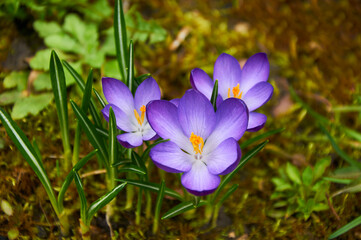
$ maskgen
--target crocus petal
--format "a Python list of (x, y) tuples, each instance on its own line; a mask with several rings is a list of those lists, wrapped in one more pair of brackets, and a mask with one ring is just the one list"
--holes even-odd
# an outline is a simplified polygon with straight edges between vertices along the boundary
[(219, 88), (218, 93), (224, 98), (222, 99), (226, 99), (228, 95), (228, 88), (232, 89), (234, 87), (240, 82), (242, 73), (240, 65), (236, 58), (228, 54), (224, 53), (222, 53), (217, 59), (214, 66), (214, 71), (213, 78), (214, 80), (218, 80), (219, 86)]
[(135, 93), (134, 102), (135, 109), (138, 110), (144, 105), (145, 107), (150, 101), (155, 100), (159, 100), (161, 96), (161, 93), (158, 85), (156, 81), (151, 77), (150, 77), (146, 79), (138, 86), (138, 87)]
[(145, 141), (154, 140), (155, 135), (156, 137), (156, 132), (150, 127), (149, 123), (145, 123), (144, 129), (142, 133), (142, 139)]
[(179, 106), (180, 99), (178, 98), (176, 98), (169, 101), (172, 103), (177, 107)]
[(207, 165), (208, 169), (211, 174), (218, 175), (222, 173), (232, 165), (238, 160), (238, 150), (239, 146), (236, 140), (232, 138), (228, 138), (220, 144), (218, 145), (216, 149), (206, 156), (206, 160), (205, 161)]
[(174, 142), (180, 147), (186, 151), (191, 152), (193, 148), (189, 140), (184, 134), (178, 119), (178, 115), (177, 108), (174, 104), (164, 100), (154, 100), (147, 105), (147, 110), (146, 112), (148, 121), (153, 130), (161, 137), (164, 139), (169, 139)]
[(245, 104), (242, 100), (234, 98), (229, 98), (222, 102), (217, 110), (216, 115), (216, 126), (214, 130), (207, 140), (207, 142), (204, 147), (204, 152), (210, 152), (218, 146), (222, 142), (227, 139), (231, 137), (238, 141), (243, 135), (247, 128), (248, 122), (248, 110)]
[(241, 79), (240, 86), (241, 91), (246, 92), (258, 83), (267, 81), (269, 74), (270, 67), (269, 62), (265, 53), (257, 53), (249, 58), (245, 64), (242, 70), (242, 75)]
[(107, 104), (101, 111), (105, 119), (109, 122), (109, 111), (111, 106), (112, 108), (116, 118), (116, 124), (118, 128), (124, 131), (128, 132), (135, 131), (136, 129), (136, 127), (127, 115), (121, 110), (116, 106), (113, 104)]
[(247, 130), (249, 132), (253, 132), (257, 131), (262, 128), (265, 124), (267, 119), (267, 116), (263, 114), (255, 112), (250, 112), (249, 115), (249, 120)]
[(130, 133), (125, 133), (117, 136), (117, 138), (121, 145), (127, 148), (132, 148), (140, 146), (143, 142), (141, 133), (137, 132), (128, 132)]
[(236, 161), (234, 163), (221, 173), (218, 175), (225, 175), (230, 173), (237, 167), (240, 162), (242, 155), (241, 149), (239, 145), (237, 143), (237, 152), (238, 156)]
[(164, 170), (168, 172), (174, 173), (187, 172), (192, 168), (192, 164), (191, 160), (190, 155), (182, 151), (175, 143), (169, 141), (167, 142), (161, 143), (152, 148), (150, 152), (150, 157), (153, 161), (155, 165)]
[(246, 104), (250, 112), (258, 108), (264, 104), (272, 97), (273, 91), (273, 87), (270, 83), (266, 82), (260, 82), (250, 89), (245, 95), (242, 99)]
[(195, 161), (192, 166), (191, 170), (190, 171), (183, 174), (181, 178), (182, 185), (191, 193), (197, 196), (201, 196), (209, 194), (213, 192), (218, 186), (220, 182), (220, 177), (216, 175), (211, 174), (208, 169), (206, 165), (201, 161)]
[(109, 104), (114, 104), (126, 114), (129, 116), (133, 114), (134, 114), (134, 103), (133, 96), (129, 89), (124, 83), (117, 79), (104, 77), (103, 79), (102, 77), (102, 82), (103, 92), (105, 97)]
[(192, 132), (196, 135), (206, 139), (212, 131), (216, 122), (216, 118), (213, 107), (209, 100), (202, 94), (192, 89), (187, 91), (180, 101), (178, 108), (178, 115), (179, 121), (186, 136), (190, 137)]
[(197, 90), (203, 94), (209, 99), (211, 99), (214, 83), (210, 77), (209, 78), (208, 74), (201, 69), (197, 68), (196, 68), (192, 70), (190, 76), (190, 81), (193, 88)]

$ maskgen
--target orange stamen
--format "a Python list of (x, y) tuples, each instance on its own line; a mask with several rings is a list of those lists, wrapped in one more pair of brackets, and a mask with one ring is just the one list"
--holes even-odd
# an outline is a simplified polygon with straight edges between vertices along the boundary
[[(238, 83), (237, 86), (232, 88), (233, 97), (236, 98), (241, 99), (243, 93), (241, 90), (240, 92), (239, 85)], [(230, 90), (232, 89), (228, 88), (228, 98), (232, 97), (230, 95)]]
[(139, 124), (140, 125), (142, 125), (144, 121), (145, 116), (146, 108), (143, 104), (140, 109), (141, 113), (141, 115), (140, 117), (136, 109), (134, 109), (134, 113), (135, 117)]
[(196, 154), (201, 154), (204, 146), (204, 142), (202, 137), (195, 135), (192, 131), (190, 138), (191, 139), (189, 139), (192, 144), (193, 147)]

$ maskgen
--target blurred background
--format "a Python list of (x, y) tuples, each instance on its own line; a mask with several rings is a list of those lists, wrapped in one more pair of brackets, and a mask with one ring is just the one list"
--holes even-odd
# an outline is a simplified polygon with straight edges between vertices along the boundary
[[(212, 76), (214, 63), (219, 55), (225, 52), (237, 58), (242, 67), (250, 56), (259, 52), (266, 52), (271, 66), (269, 81), (275, 88), (273, 97), (260, 111), (268, 116), (268, 121), (261, 133), (274, 129), (285, 128), (283, 132), (272, 136), (266, 148), (244, 168), (235, 181), (241, 186), (226, 203), (220, 214), (218, 228), (204, 232), (190, 220), (183, 219), (179, 226), (171, 220), (166, 222), (181, 239), (192, 238), (211, 239), (215, 238), (242, 239), (326, 239), (328, 235), (361, 214), (359, 189), (361, 172), (352, 180), (358, 190), (345, 190), (349, 185), (324, 183), (317, 185), (316, 176), (311, 177), (313, 185), (299, 193), (297, 184), (305, 185), (305, 178), (298, 184), (290, 172), (295, 171), (304, 176), (307, 168), (315, 171), (317, 163), (326, 158), (330, 160), (319, 178), (337, 176), (337, 170), (348, 165), (333, 143), (349, 157), (357, 161), (361, 156), (360, 120), (361, 114), (361, 17), (361, 2), (357, 0), (287, 0), (265, 1), (259, 0), (207, 1), (199, 0), (167, 1), (123, 0), (128, 38), (134, 40), (136, 75), (150, 73), (159, 84), (165, 99), (181, 97), (190, 86), (189, 75), (193, 68), (201, 68)], [(27, 135), (35, 138), (44, 145), (39, 147), (47, 153), (50, 166), (54, 166), (61, 143), (51, 88), (49, 73), (50, 52), (54, 48), (61, 59), (68, 61), (85, 79), (90, 68), (94, 68), (94, 87), (101, 93), (100, 81), (102, 76), (120, 78), (115, 52), (113, 29), (113, 0), (1, 0), (0, 8), (0, 103), (20, 125)], [(0, 199), (6, 199), (20, 215), (16, 220), (0, 213), (0, 235), (6, 236), (10, 226), (17, 221), (19, 229), (30, 236), (50, 237), (49, 226), (37, 225), (33, 222), (46, 222), (42, 219), (34, 220), (34, 215), (39, 208), (25, 208), (25, 204), (39, 205), (38, 195), (44, 194), (35, 186), (26, 185), (30, 181), (36, 183), (37, 179), (16, 150), (6, 134), (4, 129), (0, 124), (0, 183)], [(69, 97), (78, 101), (81, 95), (72, 77), (66, 72)], [(345, 235), (345, 239), (361, 239), (361, 230), (356, 228)], [(247, 132), (241, 142), (256, 135)], [(325, 190), (320, 198), (316, 196), (321, 188)], [(123, 227), (125, 232), (134, 230)], [(46, 146), (49, 141), (56, 144)], [(310, 197), (317, 203), (310, 203)]]

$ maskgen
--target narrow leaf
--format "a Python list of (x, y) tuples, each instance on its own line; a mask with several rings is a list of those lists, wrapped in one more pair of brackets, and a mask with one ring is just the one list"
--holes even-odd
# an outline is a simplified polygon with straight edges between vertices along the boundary
[(131, 172), (141, 175), (145, 175), (147, 174), (146, 170), (143, 169), (143, 168), (133, 165), (127, 165), (123, 167), (118, 169), (118, 172)]
[(246, 154), (241, 160), (237, 167), (229, 174), (223, 179), (216, 191), (212, 200), (213, 203), (217, 198), (221, 191), (228, 183), (239, 170), (253, 157), (260, 151), (261, 151), (268, 142), (268, 140), (267, 140), (262, 143), (258, 145)]
[(45, 169), (43, 163), (41, 153), (39, 148), (34, 138), (33, 141), (33, 145), (32, 143), (35, 152), (37, 156), (36, 160), (37, 158), (39, 161), (39, 163), (43, 169)]
[(115, 187), (110, 191), (94, 202), (90, 205), (87, 214), (87, 222), (89, 226), (91, 221), (91, 220), (94, 215), (102, 208), (115, 198), (118, 194), (126, 185), (126, 182)]
[(80, 215), (83, 222), (86, 223), (87, 215), (87, 201), (86, 199), (84, 190), (80, 177), (76, 171), (73, 171), (74, 180), (76, 185), (77, 190), (80, 198), (81, 209), (80, 210)]
[[(164, 214), (161, 219), (163, 219), (162, 220), (171, 218), (176, 216), (180, 214), (196, 208), (194, 205), (194, 203), (192, 199), (191, 201), (183, 202), (174, 207)], [(206, 201), (202, 200), (201, 200), (198, 206), (199, 207), (200, 207), (206, 204)]]
[(211, 102), (213, 106), (215, 113), (217, 109), (217, 105), (218, 89), (218, 80), (216, 80), (214, 85), (211, 97)]
[(110, 181), (111, 180), (112, 182), (116, 175), (116, 167), (113, 167), (113, 164), (116, 162), (118, 150), (117, 147), (117, 142), (118, 142), (116, 137), (117, 135), (117, 128), (115, 115), (112, 108), (110, 108), (109, 113), (109, 154), (108, 152), (109, 158), (109, 163), (111, 171)]
[(103, 142), (99, 136), (97, 131), (96, 131), (95, 127), (81, 109), (71, 100), (71, 104), (76, 116), (85, 132), (89, 141), (90, 141), (94, 148), (99, 150), (98, 155), (105, 166), (108, 171), (109, 169), (109, 164), (108, 160), (107, 151), (105, 147)]
[[(159, 192), (160, 186), (159, 184), (149, 182), (145, 182), (136, 180), (124, 179), (117, 179), (117, 181), (128, 183), (128, 184), (143, 188), (154, 192)], [(183, 200), (183, 197), (177, 192), (166, 187), (165, 188), (165, 194), (169, 196), (177, 199), (181, 201)]]
[(40, 181), (44, 187), (46, 192), (57, 215), (59, 216), (60, 211), (59, 211), (55, 195), (48, 177), (43, 167), (38, 158), (37, 154), (30, 142), (24, 133), (14, 121), (10, 117), (5, 111), (4, 109), (0, 107), (0, 118), (3, 125), (7, 133), (18, 149), (27, 162), (31, 167), (36, 174)]
[(119, 68), (123, 81), (126, 81), (127, 77), (127, 71), (126, 73), (127, 66), (127, 61), (128, 63), (127, 56), (126, 56), (128, 52), (127, 49), (127, 39), (126, 26), (125, 22), (123, 9), (122, 2), (121, 0), (116, 0), (115, 2), (114, 13), (114, 33), (116, 48), (116, 52)]
[(279, 128), (277, 129), (268, 131), (257, 136), (247, 140), (244, 142), (240, 144), (241, 149), (243, 149), (256, 142), (262, 139), (267, 138), (273, 135), (281, 132), (285, 130), (285, 128)]
[(56, 104), (62, 138), (63, 146), (64, 150), (65, 164), (69, 165), (71, 160), (70, 159), (71, 155), (69, 131), (68, 120), (67, 95), (65, 77), (62, 65), (55, 51), (52, 51), (50, 61), (50, 74), (52, 87)]
[(286, 173), (290, 180), (291, 180), (295, 183), (300, 185), (302, 181), (301, 178), (300, 172), (299, 172), (298, 168), (291, 164), (292, 163), (287, 162), (286, 169)]
[(101, 106), (103, 109), (106, 105), (105, 101), (103, 99), (99, 93), (98, 93), (96, 89), (93, 88), (93, 90), (98, 100), (101, 105)]
[(96, 131), (99, 135), (104, 137), (107, 138), (109, 137), (108, 132), (102, 128), (95, 127)]
[(223, 205), (224, 201), (228, 199), (236, 190), (239, 186), (239, 184), (235, 184), (230, 188), (228, 189), (226, 193), (222, 196), (220, 200), (217, 204), (219, 206)]
[(158, 193), (156, 201), (155, 213), (154, 218), (153, 229), (153, 233), (156, 233), (158, 229), (159, 220), (161, 208), (164, 196), (165, 185), (165, 181), (163, 179), (160, 186), (160, 188), (159, 193)]
[(326, 169), (331, 163), (331, 159), (329, 156), (318, 161), (317, 162), (313, 170), (313, 181), (314, 181), (320, 178), (324, 173)]
[(133, 84), (134, 76), (134, 52), (133, 43), (131, 39), (129, 47), (129, 56), (128, 71), (128, 75), (127, 84), (130, 91), (134, 94), (135, 93), (134, 82)]
[(328, 239), (333, 239), (347, 232), (353, 228), (361, 224), (361, 216), (358, 217), (342, 227), (330, 235)]

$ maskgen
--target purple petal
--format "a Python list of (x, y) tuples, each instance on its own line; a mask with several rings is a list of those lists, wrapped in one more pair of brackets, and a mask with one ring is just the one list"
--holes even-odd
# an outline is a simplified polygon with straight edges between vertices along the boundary
[(197, 90), (203, 94), (209, 99), (211, 99), (214, 83), (210, 77), (209, 78), (208, 74), (201, 69), (197, 68), (196, 68), (192, 70), (190, 76), (190, 81), (193, 88)]
[(207, 145), (206, 143), (204, 147), (204, 151), (211, 152), (215, 148), (222, 142), (227, 139), (231, 137), (238, 141), (243, 135), (247, 128), (248, 122), (248, 110), (245, 104), (242, 100), (234, 98), (229, 98), (222, 102), (222, 103), (217, 110), (216, 115), (216, 126), (214, 130), (207, 140)]
[(206, 158), (206, 162), (208, 169), (211, 174), (218, 175), (222, 173), (239, 160), (238, 150), (239, 146), (236, 140), (232, 138), (228, 138), (220, 144), (218, 145), (216, 149), (209, 154)]
[(192, 165), (191, 161), (190, 156), (181, 150), (175, 143), (169, 141), (167, 142), (161, 143), (152, 148), (150, 152), (150, 157), (153, 161), (155, 165), (164, 170), (168, 172), (174, 173), (187, 172), (191, 169)]
[(174, 104), (164, 100), (154, 100), (147, 105), (147, 119), (150, 125), (157, 134), (164, 139), (169, 139), (174, 142), (180, 147), (188, 152), (192, 152), (193, 148), (188, 138), (184, 134), (178, 119), (178, 115), (177, 108)]
[(218, 186), (220, 182), (220, 177), (216, 175), (211, 174), (208, 169), (206, 165), (201, 161), (195, 161), (192, 166), (192, 169), (188, 172), (184, 173), (181, 178), (182, 185), (192, 194), (197, 196), (201, 196), (209, 194), (213, 192)]
[(249, 115), (249, 120), (247, 130), (249, 132), (254, 132), (260, 130), (265, 125), (267, 118), (267, 116), (263, 114), (255, 112), (250, 112)]
[(259, 82), (263, 82), (267, 81), (269, 74), (270, 67), (269, 62), (265, 53), (257, 53), (249, 58), (245, 64), (242, 70), (242, 75), (240, 85), (240, 89), (245, 93)]
[(116, 118), (116, 124), (118, 128), (124, 131), (129, 132), (133, 131), (136, 129), (136, 125), (135, 127), (132, 122), (126, 114), (116, 106), (113, 104), (107, 104), (104, 109), (101, 110), (102, 113), (105, 119), (109, 122), (109, 111), (111, 106), (112, 108)]
[(134, 103), (136, 111), (137, 110), (139, 110), (143, 105), (146, 106), (150, 101), (155, 100), (159, 100), (161, 97), (161, 93), (158, 85), (156, 81), (151, 77), (149, 77), (140, 84), (137, 89), (135, 93)]
[(263, 105), (272, 97), (273, 91), (273, 87), (270, 83), (266, 82), (260, 82), (250, 89), (245, 95), (242, 99), (246, 104), (250, 112), (258, 108)]
[(178, 107), (180, 100), (179, 98), (176, 98), (169, 101), (172, 103), (177, 107)]
[(153, 138), (157, 135), (156, 132), (149, 126), (151, 125), (145, 125), (148, 127), (144, 127), (144, 130), (142, 134), (142, 139), (145, 141), (156, 140)]
[(242, 73), (240, 65), (236, 58), (228, 54), (224, 53), (222, 53), (217, 59), (215, 63), (214, 70), (213, 78), (214, 80), (218, 80), (219, 86), (219, 88), (218, 93), (224, 98), (222, 99), (226, 99), (228, 95), (228, 88), (232, 89), (234, 87), (240, 82)]
[(104, 77), (103, 79), (102, 77), (102, 82), (103, 92), (105, 97), (109, 104), (114, 104), (126, 114), (130, 116), (130, 115), (134, 113), (134, 103), (133, 96), (129, 89), (124, 83), (117, 79)]
[(132, 148), (136, 147), (141, 146), (143, 142), (142, 137), (142, 135), (138, 132), (128, 132), (130, 133), (125, 133), (117, 136), (117, 138), (121, 145), (127, 148)]
[(239, 145), (237, 143), (237, 152), (238, 156), (236, 161), (224, 171), (218, 175), (225, 175), (230, 173), (237, 167), (240, 162), (242, 155), (241, 149)]
[(186, 136), (190, 137), (192, 132), (196, 135), (206, 139), (212, 131), (216, 122), (216, 118), (213, 107), (209, 100), (202, 94), (192, 89), (187, 91), (180, 101), (178, 108), (178, 115), (179, 121)]

